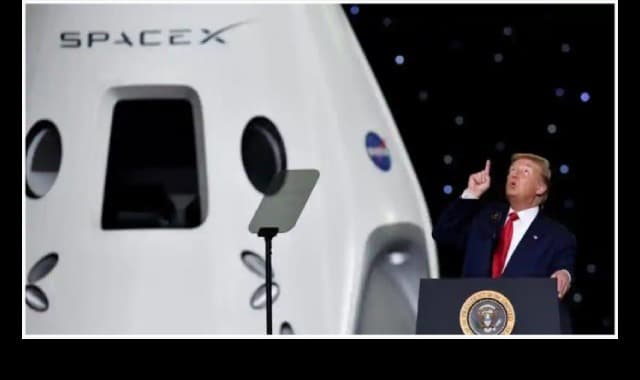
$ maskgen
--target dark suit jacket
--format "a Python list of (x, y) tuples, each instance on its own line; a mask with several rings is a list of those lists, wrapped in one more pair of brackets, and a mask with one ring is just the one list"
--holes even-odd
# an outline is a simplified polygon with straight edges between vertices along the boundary
[[(444, 211), (433, 230), (433, 237), (441, 244), (456, 246), (465, 252), (463, 271), (464, 277), (490, 277), (491, 273), (492, 255), (502, 227), (505, 222), (509, 208), (508, 204), (492, 203), (484, 206), (480, 200), (466, 199), (457, 199)], [(568, 270), (573, 278), (575, 269), (576, 239), (565, 227), (543, 215), (541, 209), (516, 248), (503, 273), (503, 277), (548, 277), (561, 268)]]
[[(454, 246), (465, 252), (463, 270), (463, 277), (491, 277), (492, 254), (497, 243), (501, 229), (505, 222), (509, 208), (508, 204), (500, 203), (483, 204), (481, 200), (465, 199), (457, 199), (445, 210), (434, 227), (432, 235), (440, 244)], [(569, 271), (573, 282), (575, 278), (576, 238), (565, 227), (543, 215), (541, 209), (516, 248), (503, 273), (503, 277), (550, 277), (556, 270), (565, 269)], [(561, 302), (561, 321), (563, 332), (568, 333), (571, 329), (566, 302)]]

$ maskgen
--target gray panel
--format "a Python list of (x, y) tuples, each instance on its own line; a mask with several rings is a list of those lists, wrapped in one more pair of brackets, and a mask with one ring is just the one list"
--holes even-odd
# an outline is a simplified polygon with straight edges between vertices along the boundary
[(420, 279), (427, 278), (428, 274), (427, 254), (424, 233), (420, 227), (406, 222), (378, 228), (371, 233), (366, 246), (366, 256), (367, 274), (362, 291), (358, 311), (356, 334), (415, 334)]
[[(276, 177), (285, 175), (284, 184), (277, 193), (273, 195), (266, 195), (262, 200), (253, 218), (250, 223), (249, 229), (251, 233), (256, 233), (263, 227), (277, 227), (280, 234), (289, 231), (296, 223), (300, 214), (306, 203), (319, 177), (319, 172), (316, 170), (288, 170), (285, 172), (280, 172)], [(279, 178), (274, 178), (274, 182), (280, 182)]]

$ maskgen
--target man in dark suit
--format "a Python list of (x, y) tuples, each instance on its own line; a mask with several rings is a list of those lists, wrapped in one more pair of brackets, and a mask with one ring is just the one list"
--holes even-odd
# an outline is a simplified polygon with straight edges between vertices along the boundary
[[(484, 204), (479, 200), (490, 186), (490, 161), (487, 161), (484, 170), (470, 175), (467, 187), (460, 198), (456, 200), (444, 211), (433, 230), (433, 238), (442, 244), (455, 246), (465, 251), (463, 270), (463, 277), (551, 277), (557, 280), (558, 297), (562, 299), (570, 288), (574, 274), (576, 250), (576, 238), (565, 227), (543, 215), (541, 211), (541, 206), (547, 198), (551, 176), (549, 161), (537, 155), (525, 153), (513, 154), (506, 185), (506, 194), (509, 204), (494, 203)], [(562, 306), (561, 322), (564, 333), (570, 331), (566, 306)]]

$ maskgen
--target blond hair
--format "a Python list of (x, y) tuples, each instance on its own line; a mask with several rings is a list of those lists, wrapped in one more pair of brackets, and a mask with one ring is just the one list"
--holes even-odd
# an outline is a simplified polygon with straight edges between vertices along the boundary
[(535, 154), (529, 153), (517, 153), (512, 155), (511, 160), (511, 164), (519, 159), (528, 159), (532, 161), (537, 164), (540, 169), (541, 175), (545, 184), (547, 188), (545, 192), (541, 197), (541, 203), (544, 203), (548, 197), (549, 190), (551, 182), (551, 175), (550, 162), (545, 158), (541, 156)]

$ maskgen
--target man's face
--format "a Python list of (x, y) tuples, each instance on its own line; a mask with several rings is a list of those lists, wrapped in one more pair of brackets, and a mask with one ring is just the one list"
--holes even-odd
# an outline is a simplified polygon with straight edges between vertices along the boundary
[(546, 190), (546, 186), (542, 177), (541, 169), (536, 162), (526, 158), (522, 158), (515, 161), (511, 164), (507, 178), (506, 187), (506, 193), (508, 197), (512, 197), (520, 199), (535, 199), (536, 195), (542, 195)]

